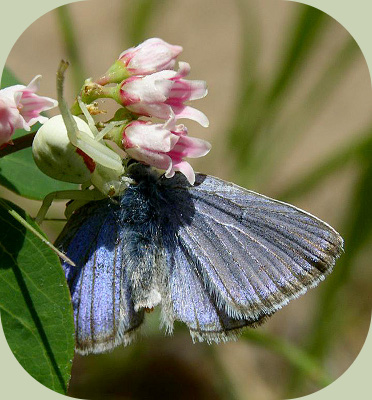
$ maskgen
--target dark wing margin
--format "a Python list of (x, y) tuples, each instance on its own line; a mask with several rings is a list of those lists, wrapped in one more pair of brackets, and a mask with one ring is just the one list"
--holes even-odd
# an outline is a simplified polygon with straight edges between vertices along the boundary
[(173, 212), (173, 218), (179, 218), (178, 243), (174, 251), (168, 251), (167, 262), (170, 267), (172, 297), (175, 317), (188, 325), (192, 336), (200, 340), (215, 341), (227, 340), (244, 326), (254, 326), (288, 303), (319, 283), (331, 272), (336, 261), (343, 249), (343, 239), (333, 228), (319, 219), (291, 205), (275, 200), (213, 177), (197, 174), (195, 186), (191, 187), (184, 182), (184, 178), (178, 175), (170, 185), (184, 196), (191, 196), (195, 209), (192, 220), (184, 221), (181, 213)]
[(131, 289), (126, 275), (126, 270), (123, 266), (122, 239), (118, 239), (118, 225), (113, 213), (108, 206), (107, 201), (92, 203), (79, 209), (70, 219), (55, 244), (76, 263), (75, 267), (62, 263), (70, 289), (74, 312), (76, 335), (76, 351), (81, 354), (100, 353), (110, 350), (120, 344), (128, 345), (134, 339), (136, 331), (143, 322), (143, 311), (135, 312), (131, 296)]

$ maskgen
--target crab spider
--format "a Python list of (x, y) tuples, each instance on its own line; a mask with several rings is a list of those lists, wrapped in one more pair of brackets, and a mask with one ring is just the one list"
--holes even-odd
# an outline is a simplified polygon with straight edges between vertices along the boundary
[(47, 195), (44, 199), (41, 207), (35, 219), (40, 224), (46, 216), (48, 210), (55, 199), (74, 200), (66, 209), (66, 216), (70, 215), (73, 211), (87, 202), (120, 195), (133, 181), (125, 175), (125, 154), (115, 143), (102, 139), (116, 126), (121, 125), (126, 121), (118, 121), (110, 122), (99, 132), (93, 119), (83, 101), (78, 96), (78, 104), (88, 123), (72, 115), (63, 97), (64, 73), (69, 63), (62, 61), (57, 72), (57, 92), (61, 115), (53, 117), (46, 122), (39, 130), (35, 137), (33, 144), (33, 154), (36, 163), (41, 170), (52, 178), (73, 183), (78, 183), (82, 185), (82, 190), (71, 190), (54, 192)]

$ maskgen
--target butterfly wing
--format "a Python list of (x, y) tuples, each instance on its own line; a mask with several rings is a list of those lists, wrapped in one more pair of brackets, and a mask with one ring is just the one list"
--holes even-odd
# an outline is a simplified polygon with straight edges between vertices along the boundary
[(93, 202), (79, 209), (69, 220), (55, 244), (76, 263), (75, 268), (66, 263), (62, 263), (69, 284), (74, 312), (76, 335), (76, 350), (81, 354), (100, 353), (110, 349), (121, 343), (126, 344), (130, 343), (136, 330), (143, 321), (143, 311), (135, 312), (131, 296), (131, 289), (126, 272), (124, 256), (122, 249), (126, 237), (116, 219), (116, 207), (109, 199), (98, 202)]
[(290, 205), (266, 197), (213, 177), (197, 174), (196, 185), (190, 186), (182, 174), (177, 173), (172, 179), (160, 178), (148, 168), (138, 165), (133, 170), (133, 177), (137, 183), (130, 186), (116, 205), (110, 200), (90, 203), (78, 210), (70, 219), (56, 243), (78, 266), (63, 265), (71, 291), (76, 327), (76, 349), (83, 354), (108, 350), (121, 343), (126, 344), (132, 340), (135, 331), (143, 321), (143, 309), (154, 307), (161, 302), (163, 323), (171, 330), (175, 319), (186, 323), (194, 339), (212, 341), (229, 340), (244, 326), (255, 326), (286, 304), (320, 282), (331, 270), (342, 249), (343, 241), (339, 234), (328, 225), (315, 217)]
[(206, 340), (207, 342), (216, 341), (225, 341), (236, 337), (237, 331), (246, 326), (255, 326), (262, 321), (266, 317), (252, 319), (246, 318), (235, 319), (229, 316), (216, 298), (205, 285), (203, 278), (200, 274), (191, 254), (182, 244), (182, 240), (172, 253), (168, 252), (167, 263), (171, 272), (170, 277), (170, 287), (172, 299), (173, 311), (173, 318), (184, 322), (189, 328), (192, 338), (201, 341)]
[(336, 259), (342, 251), (343, 240), (335, 230), (317, 218), (291, 205), (277, 201), (216, 178), (199, 174), (193, 187), (189, 186), (182, 176), (178, 175), (172, 180), (162, 180), (163, 185), (178, 193), (178, 198), (191, 199), (194, 209), (192, 217), (185, 218), (181, 200), (176, 208), (169, 204), (168, 209), (177, 228), (175, 235), (177, 244), (165, 241), (167, 260), (169, 267), (174, 316), (188, 325), (193, 336), (201, 340), (226, 340), (236, 328), (251, 326), (269, 316), (293, 299), (315, 286), (331, 272)]

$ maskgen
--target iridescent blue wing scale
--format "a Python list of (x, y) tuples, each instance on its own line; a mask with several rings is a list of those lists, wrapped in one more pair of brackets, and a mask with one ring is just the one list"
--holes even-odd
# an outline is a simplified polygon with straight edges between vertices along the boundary
[(127, 279), (122, 250), (124, 237), (116, 218), (117, 206), (109, 201), (105, 200), (101, 202), (95, 202), (78, 210), (69, 222), (55, 244), (73, 259), (76, 264), (75, 268), (63, 262), (63, 266), (70, 289), (74, 313), (76, 332), (76, 350), (81, 354), (98, 353), (109, 350), (117, 345), (122, 343), (127, 344), (131, 342), (137, 329), (143, 321), (143, 311), (135, 312), (131, 296), (131, 288)]

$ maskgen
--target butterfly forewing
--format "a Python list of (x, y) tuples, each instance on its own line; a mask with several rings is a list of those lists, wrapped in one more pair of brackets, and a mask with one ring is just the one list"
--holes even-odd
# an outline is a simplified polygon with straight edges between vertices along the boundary
[(93, 353), (99, 353), (111, 349), (121, 343), (127, 344), (132, 341), (134, 332), (141, 324), (143, 320), (143, 311), (135, 312), (131, 296), (131, 288), (127, 277), (122, 247), (122, 241), (125, 237), (120, 237), (120, 226), (117, 222), (115, 205), (106, 201), (92, 203), (78, 210), (70, 220), (56, 243), (66, 254), (70, 254), (76, 264), (75, 268), (63, 262), (67, 280), (69, 284), (74, 312), (76, 332), (76, 350), (82, 354)]

